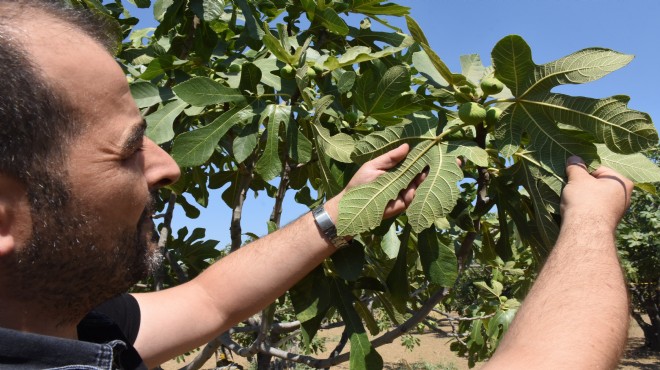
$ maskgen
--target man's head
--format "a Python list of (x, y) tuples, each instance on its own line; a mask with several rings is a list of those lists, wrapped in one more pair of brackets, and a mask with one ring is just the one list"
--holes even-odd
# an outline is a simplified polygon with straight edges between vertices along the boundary
[(179, 174), (177, 165), (155, 144), (144, 137), (144, 122), (131, 96), (122, 70), (107, 51), (107, 37), (96, 32), (100, 23), (89, 15), (63, 7), (54, 1), (32, 0), (0, 0), (0, 109), (0, 294), (4, 300), (10, 299), (48, 311), (65, 323), (75, 321), (94, 305), (122, 291), (143, 276), (154, 255), (151, 240), (151, 192), (177, 179)]

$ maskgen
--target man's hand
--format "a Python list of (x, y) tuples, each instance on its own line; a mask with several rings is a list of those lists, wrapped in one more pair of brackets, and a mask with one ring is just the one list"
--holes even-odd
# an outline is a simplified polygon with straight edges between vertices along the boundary
[[(368, 183), (375, 180), (379, 176), (383, 174), (401, 162), (407, 155), (410, 149), (408, 144), (403, 144), (398, 147), (375, 158), (363, 164), (355, 174), (342, 192), (326, 203), (326, 209), (335, 221), (338, 214), (336, 208), (346, 191), (354, 187)], [(426, 171), (416, 176), (406, 189), (401, 190), (397, 198), (390, 201), (386, 207), (383, 214), (383, 219), (392, 217), (402, 212), (409, 206), (413, 199), (417, 188), (427, 176)]]
[(580, 157), (570, 157), (567, 162), (568, 182), (563, 191), (561, 203), (562, 225), (558, 239), (535, 282), (491, 360), (486, 364), (485, 369), (615, 369), (625, 344), (628, 327), (628, 302), (625, 282), (616, 252), (614, 230), (629, 204), (633, 183), (612, 169), (603, 166), (590, 174)]
[(562, 193), (561, 202), (561, 213), (564, 221), (579, 221), (582, 217), (598, 216), (600, 220), (604, 221), (613, 231), (630, 204), (630, 199), (633, 188), (633, 183), (617, 172), (609, 168), (602, 166), (590, 174), (587, 171), (586, 165), (581, 158), (574, 156), (568, 159), (566, 172), (568, 177), (568, 182)]

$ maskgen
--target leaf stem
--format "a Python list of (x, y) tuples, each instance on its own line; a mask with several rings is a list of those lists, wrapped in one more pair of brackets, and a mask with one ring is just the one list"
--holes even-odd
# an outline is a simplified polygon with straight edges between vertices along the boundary
[(464, 128), (469, 126), (473, 126), (472, 124), (464, 123), (453, 127), (448, 130), (443, 132), (437, 136), (434, 140), (436, 143), (440, 141), (445, 137), (451, 134), (461, 130)]
[(481, 105), (485, 106), (484, 107), (495, 104), (500, 103), (513, 103), (517, 102), (517, 99), (513, 98), (509, 98), (511, 99), (496, 99), (488, 101)]

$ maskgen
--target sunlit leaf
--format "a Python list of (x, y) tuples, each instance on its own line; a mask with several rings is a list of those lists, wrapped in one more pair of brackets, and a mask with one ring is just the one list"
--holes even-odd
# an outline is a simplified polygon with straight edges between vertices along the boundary
[(631, 153), (649, 147), (658, 141), (657, 133), (648, 115), (626, 108), (627, 98), (615, 97), (597, 100), (551, 93), (550, 89), (561, 84), (573, 84), (590, 82), (626, 65), (633, 57), (602, 48), (585, 49), (545, 65), (536, 65), (532, 60), (530, 48), (520, 36), (506, 36), (494, 48), (492, 54), (496, 77), (504, 83), (514, 95), (513, 104), (508, 107), (500, 119), (496, 133), (497, 145), (507, 157), (520, 148), (523, 132), (531, 136), (531, 142), (527, 147), (536, 159), (557, 173), (563, 174), (563, 166), (568, 155), (595, 156), (595, 149), (590, 144), (574, 135), (565, 135), (557, 130), (557, 122), (570, 124), (591, 133), (598, 142), (605, 143), (610, 149), (618, 152)]
[(345, 323), (347, 332), (349, 336), (351, 348), (349, 365), (351, 369), (365, 370), (376, 369), (381, 369), (383, 365), (382, 357), (378, 354), (371, 344), (363, 326), (362, 322), (353, 305), (355, 298), (346, 284), (338, 279), (331, 279), (331, 285), (334, 297), (333, 301), (336, 305)]
[(453, 286), (458, 275), (457, 259), (453, 248), (446, 245), (441, 241), (435, 228), (432, 227), (423, 231), (419, 234), (418, 245), (420, 260), (426, 276), (429, 281), (435, 284), (445, 287), (449, 287)]
[(267, 131), (267, 139), (266, 146), (263, 153), (256, 164), (255, 171), (261, 175), (264, 180), (268, 181), (279, 175), (282, 169), (282, 163), (279, 154), (279, 133), (281, 125), (289, 123), (291, 115), (291, 107), (274, 104), (268, 105), (262, 114), (262, 120), (268, 118)]
[(172, 155), (179, 165), (183, 167), (188, 166), (195, 166), (203, 164), (208, 160), (215, 149), (218, 142), (233, 125), (250, 119), (254, 114), (251, 106), (247, 105), (238, 105), (221, 115), (208, 125), (196, 130), (184, 133), (178, 136), (174, 141), (172, 151)]
[(167, 104), (155, 112), (146, 117), (147, 126), (146, 135), (148, 137), (156, 143), (159, 144), (166, 142), (172, 139), (175, 134), (173, 128), (174, 121), (183, 111), (187, 105), (186, 103), (180, 100), (176, 100)]
[(193, 106), (205, 106), (230, 102), (244, 102), (245, 98), (240, 91), (228, 87), (207, 77), (196, 77), (181, 83), (174, 87), (173, 90), (180, 99)]
[(611, 168), (630, 179), (636, 183), (647, 183), (660, 182), (660, 167), (645, 156), (640, 153), (626, 155), (615, 153), (610, 150), (604, 144), (597, 144), (596, 146), (601, 163), (603, 165)]

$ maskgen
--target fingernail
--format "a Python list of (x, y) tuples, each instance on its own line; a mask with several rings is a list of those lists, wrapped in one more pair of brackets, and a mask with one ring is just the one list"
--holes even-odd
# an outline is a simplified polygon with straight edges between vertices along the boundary
[(573, 165), (577, 165), (584, 168), (585, 169), (587, 169), (587, 167), (584, 161), (581, 157), (577, 156), (572, 156), (567, 159), (567, 166)]

